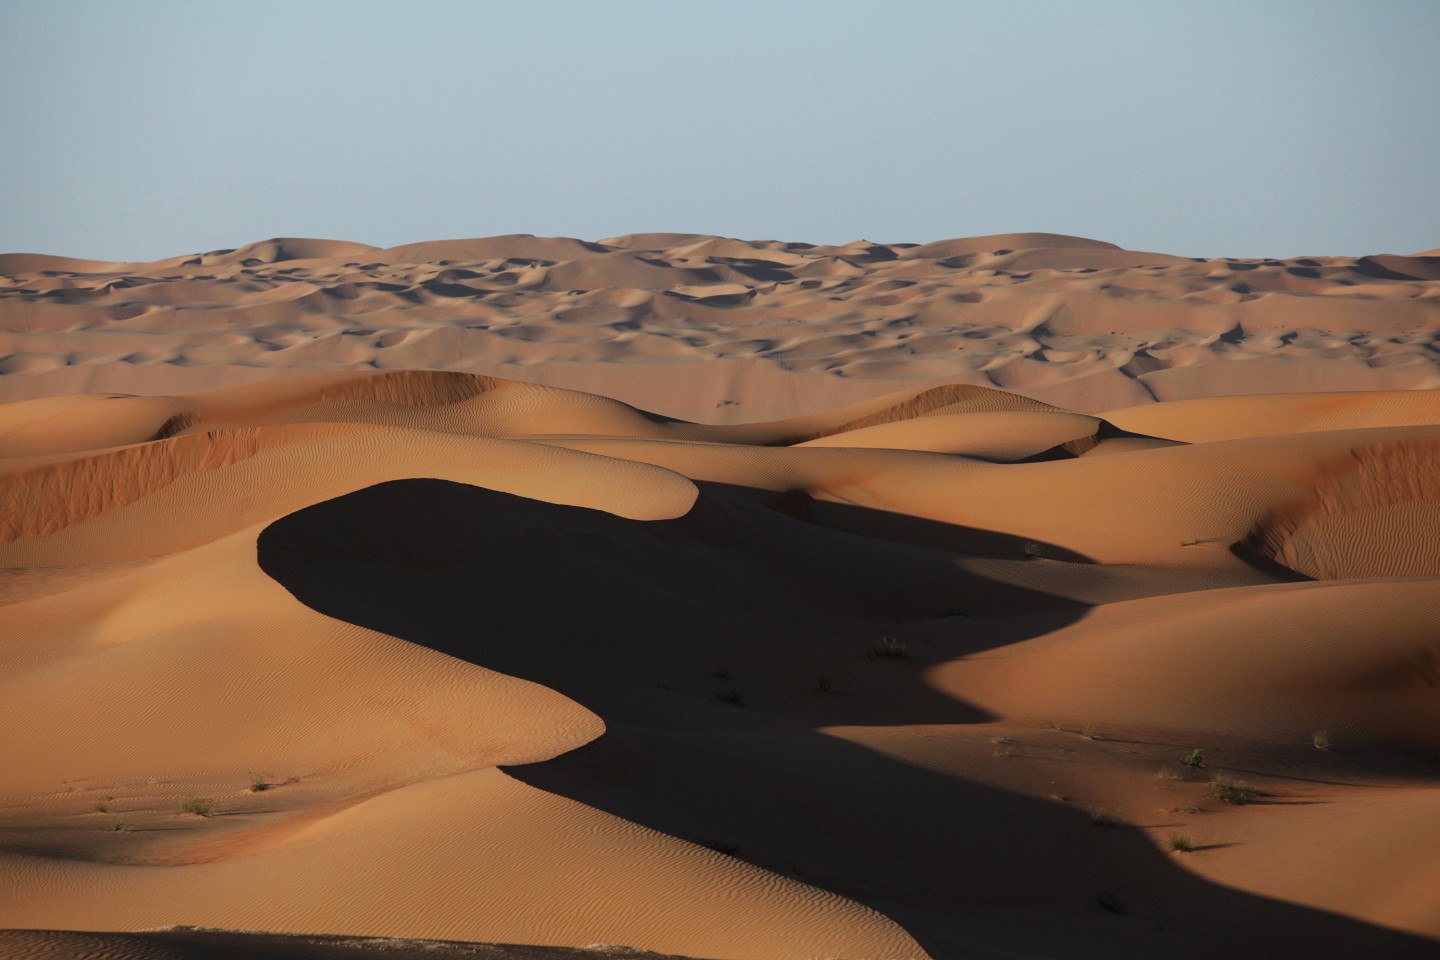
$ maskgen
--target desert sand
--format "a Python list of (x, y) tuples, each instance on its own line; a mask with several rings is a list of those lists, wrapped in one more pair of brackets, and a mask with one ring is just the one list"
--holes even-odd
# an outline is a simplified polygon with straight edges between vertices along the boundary
[(1433, 957), (1440, 948), (1440, 280), (1440, 252), (1278, 260), (1186, 259), (1049, 233), (845, 247), (653, 233), (593, 241), (519, 236), (377, 247), (288, 238), (146, 264), (99, 263), (38, 254), (0, 255), (0, 929), (0, 954), (60, 958), (458, 956), (550, 960), (659, 954), (701, 958)]

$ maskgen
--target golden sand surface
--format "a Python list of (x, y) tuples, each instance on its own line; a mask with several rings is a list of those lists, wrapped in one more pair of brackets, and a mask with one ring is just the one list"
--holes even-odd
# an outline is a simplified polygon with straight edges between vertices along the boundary
[(1191, 260), (1045, 234), (831, 247), (657, 233), (600, 241), (506, 236), (382, 249), (336, 241), (280, 240), (149, 264), (107, 264), (28, 254), (0, 258), (0, 795), (0, 954), (52, 958), (455, 956), (549, 960), (667, 955), (715, 958), (1430, 957), (1440, 942), (1440, 252), (1277, 261)]

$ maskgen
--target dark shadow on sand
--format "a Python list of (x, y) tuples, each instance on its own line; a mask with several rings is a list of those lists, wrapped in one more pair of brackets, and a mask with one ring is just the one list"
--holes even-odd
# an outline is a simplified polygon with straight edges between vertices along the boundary
[[(506, 768), (518, 780), (871, 905), (901, 923), (935, 958), (999, 957), (1434, 957), (1433, 941), (1209, 884), (1132, 827), (1096, 830), (1085, 811), (938, 773), (824, 731), (828, 727), (983, 723), (988, 714), (925, 683), (924, 665), (984, 649), (990, 637), (1059, 627), (1084, 613), (1074, 602), (983, 579), (956, 566), (949, 548), (985, 546), (1014, 557), (1016, 544), (981, 532), (852, 508), (811, 513), (757, 492), (705, 485), (693, 510), (674, 520), (636, 521), (445, 481), (416, 479), (385, 483), (307, 508), (270, 524), (258, 538), (259, 565), (301, 601), (317, 611), (557, 689), (606, 719), (604, 737), (549, 762)], [(904, 637), (905, 623), (944, 618), (955, 639), (910, 651), (904, 659), (866, 659), (880, 637)], [(1049, 610), (1050, 617), (1010, 618), (1006, 630), (987, 632), (962, 612), (975, 590), (1003, 591), (1017, 611)], [(717, 682), (743, 687), (745, 709), (713, 699)], [(841, 695), (817, 695), (813, 678), (827, 672), (844, 678)]]

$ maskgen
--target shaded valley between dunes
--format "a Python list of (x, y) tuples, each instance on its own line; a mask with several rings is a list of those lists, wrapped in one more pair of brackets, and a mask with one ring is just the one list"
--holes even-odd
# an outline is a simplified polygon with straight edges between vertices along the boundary
[(589, 242), (515, 236), (394, 248), (286, 239), (146, 265), (0, 256), (5, 353), (0, 409), (0, 953), (52, 958), (467, 956), (540, 960), (855, 958), (1433, 957), (1440, 931), (1440, 401), (1431, 354), (1440, 255), (1197, 262), (1049, 235), (838, 248), (659, 234)]

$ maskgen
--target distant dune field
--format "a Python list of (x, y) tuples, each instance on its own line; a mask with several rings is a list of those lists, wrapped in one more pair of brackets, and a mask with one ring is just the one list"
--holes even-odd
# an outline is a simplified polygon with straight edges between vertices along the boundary
[(148, 264), (96, 263), (35, 254), (0, 255), (0, 929), (0, 956), (121, 960), (361, 956), (605, 960), (660, 954), (720, 960), (802, 958), (1435, 957), (1440, 945), (1440, 254), (1199, 261), (1049, 234), (835, 247), (655, 233), (591, 242), (521, 236), (376, 247), (290, 238)]

